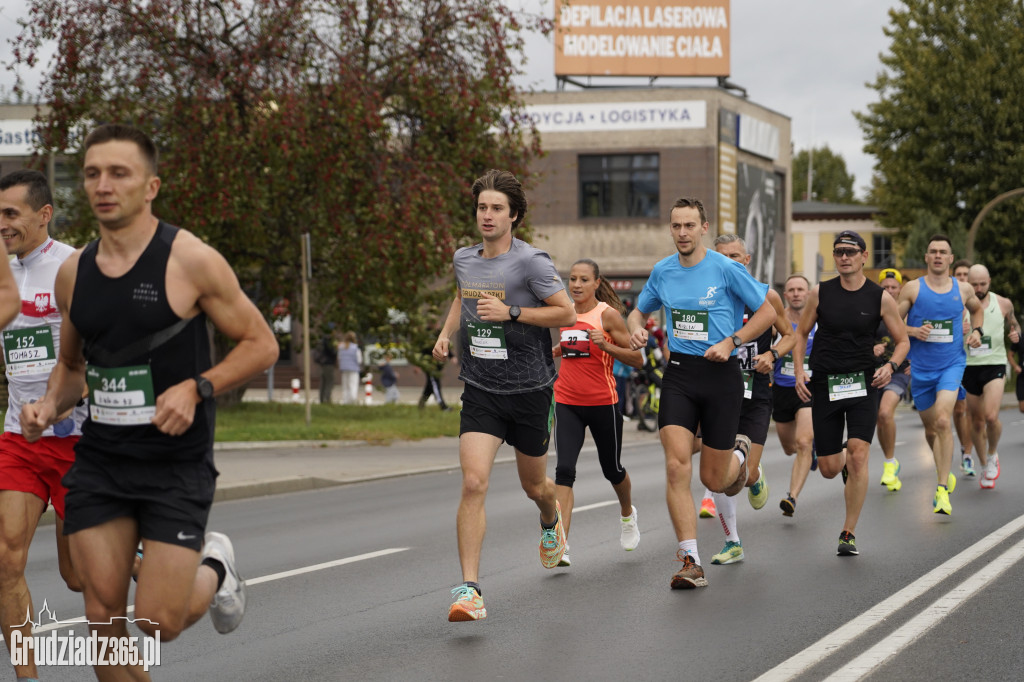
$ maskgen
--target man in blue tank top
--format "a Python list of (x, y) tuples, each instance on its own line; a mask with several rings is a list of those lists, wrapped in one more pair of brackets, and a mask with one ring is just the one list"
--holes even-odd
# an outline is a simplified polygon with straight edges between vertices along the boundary
[[(750, 439), (736, 437), (745, 387), (736, 350), (760, 337), (775, 321), (775, 310), (767, 299), (768, 285), (756, 281), (743, 265), (705, 247), (701, 241), (709, 226), (703, 205), (698, 199), (678, 198), (670, 213), (670, 231), (678, 252), (656, 263), (627, 320), (633, 350), (646, 347), (648, 341), (647, 316), (662, 306), (668, 319), (670, 360), (664, 376), (658, 422), (666, 460), (666, 497), (678, 544), (676, 556), (683, 565), (670, 580), (672, 589), (690, 589), (708, 585), (697, 552), (696, 511), (690, 488), (694, 438), (699, 424), (703, 438), (700, 461), (700, 479), (712, 492), (739, 493), (747, 483), (746, 458), (750, 451)], [(755, 311), (743, 325), (744, 306)]]
[[(859, 555), (854, 532), (867, 494), (869, 451), (877, 420), (877, 392), (889, 382), (892, 374), (905, 358), (909, 343), (895, 300), (865, 276), (863, 270), (868, 258), (865, 241), (858, 233), (846, 230), (839, 233), (834, 240), (833, 256), (838, 277), (821, 282), (810, 294), (797, 330), (798, 339), (793, 351), (796, 391), (801, 398), (812, 401), (812, 419), (820, 473), (828, 480), (842, 473), (844, 484), (845, 516), (837, 551), (838, 556)], [(890, 362), (877, 368), (873, 352), (875, 331), (882, 320), (891, 331), (896, 345)], [(817, 330), (809, 367), (813, 374), (809, 379), (802, 365), (808, 337), (816, 323)], [(845, 428), (847, 439), (846, 448), (842, 440)]]
[[(225, 534), (204, 532), (214, 492), (213, 443), (214, 395), (240, 385), (276, 361), (279, 346), (260, 312), (244, 294), (233, 271), (221, 255), (192, 234), (157, 219), (151, 208), (160, 188), (155, 144), (142, 132), (128, 125), (108, 124), (94, 129), (85, 139), (84, 189), (98, 222), (100, 238), (67, 258), (56, 275), (55, 294), (62, 319), (59, 358), (43, 398), (22, 408), (23, 435), (31, 442), (80, 400), (89, 385), (89, 415), (76, 448), (76, 459), (64, 480), (67, 486), (65, 525), (75, 569), (81, 579), (90, 627), (99, 637), (119, 638), (128, 636), (125, 620), (134, 554), (140, 538), (144, 549), (135, 596), (135, 623), (148, 635), (172, 640), (209, 610), (215, 628), (224, 634), (239, 626), (245, 607), (244, 583), (236, 571), (232, 544)], [(206, 318), (237, 345), (219, 362), (211, 367)], [(120, 672), (97, 664), (97, 673), (122, 679), (149, 679), (140, 665)], [(124, 664), (113, 656), (110, 665)]]
[(951, 242), (947, 236), (937, 233), (929, 241), (925, 256), (927, 271), (924, 276), (906, 284), (900, 292), (898, 304), (900, 316), (906, 319), (906, 328), (910, 338), (911, 392), (926, 432), (926, 438), (933, 452), (938, 482), (933, 502), (933, 513), (951, 515), (949, 495), (956, 486), (956, 477), (951, 472), (953, 445), (952, 421), (954, 408), (966, 364), (966, 355), (963, 344), (963, 312), (965, 307), (970, 313), (972, 331), (967, 337), (967, 346), (974, 347), (981, 345), (981, 328), (985, 315), (972, 287), (951, 277), (948, 271), (954, 259)]

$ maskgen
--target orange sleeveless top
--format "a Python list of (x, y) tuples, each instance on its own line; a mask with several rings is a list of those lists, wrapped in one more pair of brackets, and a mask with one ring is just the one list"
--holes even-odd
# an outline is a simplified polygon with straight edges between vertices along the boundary
[(599, 301), (596, 307), (587, 313), (578, 314), (576, 325), (560, 329), (560, 345), (562, 353), (562, 360), (554, 387), (555, 401), (564, 404), (582, 406), (591, 406), (615, 404), (618, 400), (612, 369), (614, 358), (590, 343), (589, 329), (599, 329), (607, 341), (611, 342), (611, 336), (603, 329), (602, 314), (610, 305)]

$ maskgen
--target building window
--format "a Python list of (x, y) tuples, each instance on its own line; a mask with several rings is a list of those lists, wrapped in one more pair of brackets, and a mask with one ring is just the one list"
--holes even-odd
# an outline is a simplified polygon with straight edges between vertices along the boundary
[(580, 218), (603, 217), (625, 217), (656, 218), (660, 217), (659, 204), (659, 154), (621, 154), (617, 155), (580, 155), (579, 160)]
[(892, 240), (889, 235), (879, 234), (873, 234), (872, 239), (873, 267), (877, 268), (892, 267), (894, 266), (892, 250)]

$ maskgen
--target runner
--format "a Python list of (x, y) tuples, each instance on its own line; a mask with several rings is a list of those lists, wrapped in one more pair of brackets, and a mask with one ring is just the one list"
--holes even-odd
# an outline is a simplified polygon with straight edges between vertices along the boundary
[[(897, 313), (896, 302), (862, 272), (868, 256), (864, 239), (854, 231), (842, 231), (834, 240), (833, 256), (838, 277), (821, 283), (810, 292), (797, 331), (798, 338), (794, 349), (795, 385), (798, 394), (804, 401), (813, 400), (812, 417), (820, 472), (828, 480), (843, 473), (846, 514), (836, 553), (841, 556), (858, 555), (854, 532), (863, 505), (868, 485), (868, 454), (877, 419), (877, 390), (889, 382), (892, 373), (905, 358), (908, 344), (903, 325)], [(873, 353), (874, 333), (882, 319), (892, 331), (896, 343), (892, 362), (876, 369)], [(813, 372), (810, 387), (803, 363), (808, 337), (816, 322), (818, 326), (809, 366)], [(847, 447), (843, 442), (844, 426), (847, 434)]]
[[(800, 397), (795, 389), (795, 368), (791, 351), (776, 365), (772, 390), (773, 402), (773, 417), (781, 446), (788, 457), (796, 454), (792, 466), (788, 495), (780, 501), (780, 507), (784, 516), (793, 516), (797, 500), (809, 474), (816, 466), (814, 450), (814, 435), (811, 414), (811, 402)], [(787, 301), (786, 318), (793, 330), (796, 330), (810, 291), (809, 281), (803, 275), (793, 274), (785, 281), (783, 295)], [(809, 330), (804, 355), (804, 371), (807, 376), (812, 376), (807, 363), (811, 354), (817, 325)]]
[(1019, 411), (1024, 414), (1024, 376), (1022, 376), (1022, 363), (1024, 363), (1024, 334), (1020, 334), (1020, 339), (1009, 348), (1007, 352), (1007, 357), (1013, 371), (1016, 375), (1015, 392), (1018, 401)]
[[(905, 360), (892, 374), (890, 382), (881, 389), (877, 421), (878, 440), (884, 455), (883, 472), (880, 483), (892, 491), (899, 491), (903, 482), (899, 479), (900, 465), (894, 454), (896, 433), (895, 410), (907, 391), (910, 381), (910, 364)], [(889, 363), (895, 348), (895, 342), (883, 320), (876, 331), (874, 353), (878, 365)], [(903, 275), (898, 269), (888, 268), (879, 272), (879, 285), (896, 301), (903, 284)]]
[[(770, 377), (781, 354), (790, 354), (795, 338), (792, 327), (787, 323), (781, 297), (772, 289), (768, 289), (766, 299), (774, 307), (776, 314), (774, 325), (780, 336), (779, 341), (773, 345), (773, 331), (771, 327), (754, 340), (738, 348), (737, 353), (743, 373), (744, 391), (737, 436), (749, 439), (750, 447), (747, 459), (747, 475), (748, 499), (754, 510), (763, 508), (768, 498), (768, 484), (760, 462), (767, 436), (772, 408), (772, 389)], [(712, 564), (725, 565), (740, 562), (745, 557), (738, 531), (736, 516), (736, 497), (714, 491), (713, 497), (726, 540), (722, 551), (712, 557)], [(717, 252), (747, 267), (751, 260), (744, 241), (734, 234), (723, 234), (714, 239), (714, 247)], [(746, 308), (745, 319), (752, 312)]]
[[(664, 306), (670, 320), (669, 348), (671, 355), (664, 379), (658, 421), (666, 459), (667, 503), (678, 543), (677, 557), (683, 564), (670, 581), (674, 590), (707, 586), (697, 549), (696, 512), (690, 489), (693, 441), (699, 423), (703, 439), (700, 458), (700, 480), (713, 491), (736, 495), (747, 482), (746, 458), (750, 450), (750, 439), (736, 436), (743, 396), (743, 379), (735, 349), (755, 340), (774, 323), (775, 311), (766, 299), (768, 286), (756, 281), (742, 265), (706, 248), (701, 241), (709, 226), (702, 203), (694, 198), (677, 199), (671, 211), (670, 230), (678, 252), (656, 263), (627, 320), (632, 349), (645, 348), (649, 337), (644, 325), (648, 314)], [(756, 311), (745, 326), (742, 322), (744, 305)]]
[(573, 264), (569, 278), (569, 288), (577, 315), (576, 324), (561, 329), (560, 342), (553, 350), (554, 356), (563, 358), (554, 386), (555, 406), (555, 437), (557, 456), (555, 484), (566, 540), (566, 547), (559, 566), (571, 566), (568, 540), (574, 503), (573, 483), (576, 477), (576, 465), (588, 427), (595, 443), (603, 474), (612, 485), (620, 505), (620, 546), (627, 551), (635, 550), (640, 540), (636, 509), (631, 500), (631, 481), (621, 462), (622, 414), (618, 407), (618, 400), (612, 368), (613, 359), (639, 369), (645, 361), (640, 351), (629, 349), (629, 337), (624, 321), (625, 307), (607, 281), (601, 277), (598, 265), (593, 260), (583, 259)]
[(508, 171), (491, 170), (473, 182), (472, 191), (482, 243), (459, 249), (453, 257), (457, 292), (432, 353), (438, 363), (446, 361), (454, 332), (460, 331), (461, 378), (465, 383), (460, 430), (460, 457), (463, 479), (457, 521), (459, 555), (464, 583), (451, 590), (456, 599), (449, 609), (449, 622), (480, 620), (487, 616), (479, 583), (479, 562), (486, 525), (484, 503), (494, 459), (502, 441), (514, 447), (521, 486), (539, 508), (541, 528), (540, 559), (545, 569), (557, 566), (565, 550), (565, 536), (553, 481), (545, 474), (551, 425), (555, 371), (548, 328), (574, 326), (577, 315), (549, 255), (512, 236), (527, 212), (527, 201), (520, 182)]
[[(78, 407), (34, 444), (29, 444), (21, 434), (21, 405), (39, 399), (45, 391), (48, 377), (55, 364), (60, 335), (60, 314), (54, 304), (54, 281), (60, 264), (74, 252), (74, 248), (49, 238), (48, 229), (53, 213), (53, 201), (47, 178), (39, 171), (19, 170), (0, 178), (0, 229), (9, 255), (16, 257), (10, 263), (20, 292), (21, 312), (3, 331), (2, 339), (8, 384), (8, 407), (0, 440), (0, 627), (9, 650), (12, 631), (17, 628), (27, 639), (33, 629), (25, 614), (35, 614), (25, 574), (28, 550), (42, 514), (52, 500), (56, 518), (57, 557), (61, 576), (72, 591), (82, 591), (72, 567), (67, 539), (63, 534), (65, 489), (60, 480), (74, 461), (74, 450), (87, 409)], [(35, 660), (14, 667), (18, 679), (37, 678)]]
[[(156, 174), (156, 147), (145, 134), (131, 126), (108, 124), (94, 129), (85, 139), (84, 189), (99, 224), (100, 238), (70, 256), (59, 269), (55, 285), (56, 303), (63, 316), (58, 361), (42, 399), (22, 407), (21, 425), (26, 441), (35, 442), (77, 402), (89, 385), (89, 415), (75, 450), (75, 462), (63, 480), (67, 487), (64, 533), (68, 534), (73, 565), (82, 583), (89, 628), (102, 637), (127, 637), (125, 620), (135, 550), (141, 536), (145, 557), (139, 570), (134, 617), (142, 632), (170, 641), (209, 610), (216, 630), (226, 633), (238, 627), (245, 610), (244, 584), (236, 571), (231, 541), (221, 533), (204, 533), (214, 491), (213, 441), (214, 395), (239, 386), (274, 362), (279, 351), (274, 335), (256, 307), (245, 297), (231, 268), (219, 254), (196, 237), (153, 216), (151, 204), (162, 184)], [(237, 345), (217, 364), (211, 367), (207, 318)], [(96, 666), (98, 678), (149, 679), (141, 668), (117, 670), (114, 655), (109, 666)]]
[[(961, 456), (960, 465), (961, 472), (967, 477), (972, 478), (976, 476), (973, 453), (973, 441), (967, 409), (966, 392), (962, 385), (959, 389), (953, 415), (956, 435), (960, 443), (960, 452)], [(961, 259), (954, 262), (952, 268), (954, 277), (960, 282), (968, 283), (968, 274), (971, 263), (965, 259)], [(965, 310), (964, 329), (966, 335), (970, 333), (969, 314)]]
[(972, 331), (968, 338), (968, 345), (973, 348), (980, 345), (983, 311), (971, 287), (950, 277), (949, 270), (953, 257), (951, 241), (945, 235), (936, 234), (929, 241), (925, 257), (927, 270), (925, 275), (908, 283), (899, 294), (899, 313), (907, 320), (906, 329), (910, 337), (911, 391), (925, 430), (926, 439), (932, 450), (936, 466), (937, 486), (933, 502), (933, 512), (951, 515), (950, 494), (955, 488), (957, 478), (950, 472), (953, 447), (952, 416), (957, 394), (964, 371), (966, 356), (961, 340), (964, 310), (970, 311)]
[(1004, 324), (1008, 326), (1010, 340), (1014, 345), (1020, 341), (1020, 326), (1015, 317), (1012, 301), (989, 290), (991, 279), (986, 265), (976, 264), (970, 267), (968, 280), (983, 309), (981, 345), (967, 350), (966, 368), (963, 375), (963, 385), (967, 393), (967, 403), (973, 438), (979, 461), (983, 469), (980, 484), (983, 489), (993, 489), (1000, 474), (999, 458), (997, 450), (1002, 430), (999, 414), (1003, 394), (1005, 390), (1005, 369), (1007, 353), (1004, 341), (1005, 331)]

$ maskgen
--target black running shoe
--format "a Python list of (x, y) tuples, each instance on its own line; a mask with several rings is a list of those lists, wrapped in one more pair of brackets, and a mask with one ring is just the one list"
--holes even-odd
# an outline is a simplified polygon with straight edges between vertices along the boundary
[(791, 495), (786, 495), (788, 496), (780, 501), (780, 507), (784, 516), (792, 517), (795, 511), (796, 501)]
[(853, 556), (859, 554), (855, 544), (855, 538), (853, 534), (847, 531), (842, 531), (840, 535), (839, 540), (837, 555), (842, 556)]

